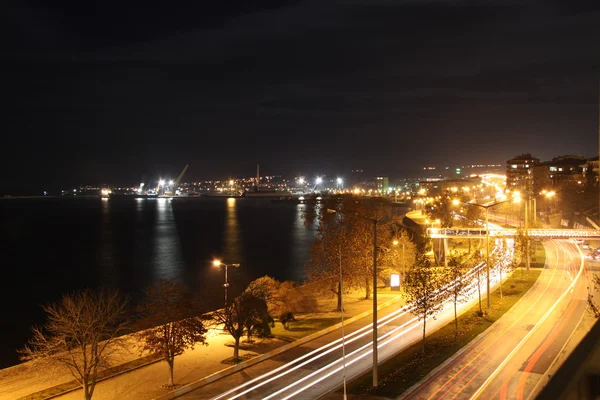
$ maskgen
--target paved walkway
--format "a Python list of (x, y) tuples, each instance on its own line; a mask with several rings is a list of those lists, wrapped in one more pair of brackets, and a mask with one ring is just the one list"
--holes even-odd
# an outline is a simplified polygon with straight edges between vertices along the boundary
[[(93, 396), (94, 400), (113, 399), (151, 399), (165, 394), (169, 391), (163, 387), (168, 381), (168, 365), (164, 362), (157, 362), (98, 383)], [(232, 342), (232, 337), (212, 329), (207, 338), (208, 346), (198, 346), (175, 358), (175, 383), (181, 385), (186, 385), (229, 367), (220, 363), (233, 355), (233, 348), (225, 345)], [(32, 362), (5, 369), (0, 371), (0, 399), (18, 399), (25, 396), (73, 380), (68, 372), (60, 368), (49, 368)], [(346, 319), (372, 309), (372, 302), (359, 299), (363, 294), (357, 292), (345, 297)], [(288, 343), (278, 338), (264, 339), (247, 350), (241, 350), (239, 354), (261, 355)], [(119, 365), (139, 358), (139, 353), (134, 350), (130, 352), (121, 352), (112, 366)], [(391, 292), (384, 290), (379, 294), (379, 304), (398, 296), (398, 292)], [(320, 307), (325, 310), (335, 310), (335, 298), (321, 301)], [(81, 399), (82, 393), (80, 389), (56, 398), (63, 399)], [(339, 315), (334, 312), (308, 314), (304, 317), (331, 317)], [(135, 350), (135, 345), (132, 339), (130, 347)]]

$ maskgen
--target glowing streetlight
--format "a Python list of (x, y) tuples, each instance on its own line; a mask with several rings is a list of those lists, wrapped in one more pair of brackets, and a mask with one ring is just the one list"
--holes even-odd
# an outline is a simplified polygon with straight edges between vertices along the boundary
[(305, 184), (305, 180), (304, 177), (301, 177), (297, 178), (297, 181), (299, 185), (303, 185)]
[(317, 177), (315, 181), (316, 184), (318, 185), (322, 183), (322, 179), (321, 177)]
[(164, 179), (160, 179), (158, 182), (159, 186), (161, 186), (161, 187), (165, 185), (165, 181)]
[(169, 180), (168, 184), (170, 185), (168, 186), (173, 186), (174, 182), (173, 180)]
[(223, 284), (224, 290), (225, 306), (227, 306), (227, 291), (229, 286), (228, 279), (228, 269), (227, 271), (228, 266), (237, 267), (241, 266), (239, 265), (241, 264), (228, 264), (222, 263), (222, 261), (218, 259), (216, 259), (212, 261), (213, 266), (217, 267), (224, 266), (225, 268), (225, 283)]

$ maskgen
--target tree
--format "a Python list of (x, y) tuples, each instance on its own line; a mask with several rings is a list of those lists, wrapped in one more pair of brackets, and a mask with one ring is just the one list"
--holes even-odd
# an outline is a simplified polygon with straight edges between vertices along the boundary
[(498, 272), (500, 279), (499, 286), (500, 294), (500, 298), (504, 297), (503, 296), (503, 276), (509, 273), (515, 266), (514, 261), (514, 256), (512, 260), (506, 260), (505, 254), (508, 250), (508, 245), (506, 237), (502, 236), (496, 237), (496, 242), (500, 242), (501, 246), (496, 247), (496, 251), (493, 251), (490, 255), (490, 267), (495, 268)]
[[(466, 207), (464, 216), (465, 220), (465, 225), (468, 227), (477, 227), (481, 226), (481, 222), (484, 217), (484, 213), (481, 207), (471, 205), (467, 205)], [(471, 239), (469, 236), (468, 241), (468, 253), (471, 254)]]
[(39, 360), (58, 363), (66, 367), (78, 383), (82, 386), (85, 400), (91, 399), (96, 385), (99, 370), (108, 366), (111, 355), (121, 344), (119, 336), (125, 333), (129, 325), (129, 321), (126, 317), (127, 300), (114, 290), (104, 290), (94, 291), (87, 289), (75, 293), (63, 295), (60, 301), (42, 307), (48, 320), (42, 326), (32, 328), (33, 336), (26, 347), (19, 351), (23, 360)]
[(142, 330), (137, 333), (137, 337), (143, 345), (141, 351), (163, 356), (169, 367), (169, 386), (174, 386), (174, 361), (176, 356), (181, 355), (187, 347), (192, 349), (196, 343), (205, 344), (206, 329), (201, 319), (192, 315), (194, 308), (183, 287), (174, 281), (166, 280), (160, 280), (145, 290), (145, 297), (137, 309), (139, 315), (138, 326)]
[(277, 311), (280, 309), (284, 301), (281, 291), (281, 282), (278, 281), (266, 275), (255, 280), (250, 283), (245, 291), (256, 297), (264, 300), (267, 305), (268, 311), (270, 315), (276, 315)]
[(454, 219), (453, 217), (452, 200), (448, 192), (441, 196), (432, 203), (426, 205), (425, 210), (430, 219), (440, 221), (440, 227), (445, 228), (452, 228)]
[(530, 235), (525, 233), (524, 229), (518, 227), (514, 240), (515, 240), (514, 247), (514, 256), (518, 263), (522, 265), (529, 255), (530, 260), (534, 256), (535, 252), (534, 244), (532, 239)]
[(231, 335), (234, 340), (234, 353), (233, 357), (234, 361), (239, 361), (239, 348), (240, 340), (247, 328), (251, 331), (259, 326), (268, 328), (269, 317), (266, 311), (267, 308), (264, 300), (256, 297), (250, 293), (245, 292), (240, 296), (234, 299), (232, 303), (224, 308), (214, 312), (213, 316), (216, 322), (223, 325), (222, 329)]
[[(590, 291), (588, 293), (588, 300), (587, 298), (589, 309), (590, 307), (590, 312), (592, 313), (595, 318), (600, 318), (600, 305), (596, 304)], [(598, 275), (594, 275), (592, 278), (593, 285), (594, 289), (598, 290), (600, 287), (600, 278)]]
[(476, 250), (469, 254), (465, 259), (466, 266), (470, 269), (477, 268), (476, 273), (476, 278), (478, 297), (479, 311), (479, 315), (483, 317), (483, 312), (481, 296), (481, 273), (480, 268), (477, 267), (483, 262), (483, 257), (480, 250)]
[(384, 249), (383, 256), (383, 265), (387, 266), (388, 274), (388, 278), (390, 273), (399, 273), (401, 277), (401, 282), (404, 282), (407, 272), (414, 263), (417, 252), (417, 248), (410, 238), (405, 229), (393, 229), (391, 236), (391, 246), (385, 246), (381, 245), (380, 247)]
[(423, 329), (422, 352), (424, 353), (425, 349), (426, 327), (426, 320), (431, 317), (435, 318), (435, 316), (442, 310), (444, 301), (447, 297), (447, 292), (440, 292), (446, 280), (443, 274), (438, 273), (432, 266), (430, 260), (424, 255), (419, 255), (414, 266), (409, 270), (404, 288), (407, 299), (407, 303), (411, 303), (414, 307), (411, 312), (423, 321)]
[(315, 240), (311, 249), (311, 258), (306, 267), (307, 274), (312, 282), (321, 282), (324, 288), (338, 296), (338, 310), (341, 302), (339, 270), (341, 264), (342, 270), (343, 287), (347, 289), (352, 288), (365, 288), (365, 299), (370, 299), (373, 276), (374, 226), (377, 230), (377, 244), (376, 253), (378, 264), (382, 262), (385, 252), (382, 243), (391, 243), (391, 226), (393, 221), (388, 204), (372, 199), (368, 203), (351, 198), (341, 201), (330, 201), (322, 206), (316, 219), (319, 223)]
[(455, 328), (455, 339), (458, 335), (458, 328), (457, 307), (458, 303), (469, 300), (467, 296), (471, 289), (471, 282), (474, 277), (467, 274), (470, 269), (468, 264), (465, 263), (465, 255), (462, 254), (454, 250), (450, 252), (448, 262), (448, 268), (446, 269), (447, 279), (451, 283), (448, 289), (454, 306)]

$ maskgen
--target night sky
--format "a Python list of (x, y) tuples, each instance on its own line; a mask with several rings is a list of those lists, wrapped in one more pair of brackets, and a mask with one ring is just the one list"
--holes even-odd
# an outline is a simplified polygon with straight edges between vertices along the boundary
[(0, 191), (84, 183), (136, 183), (144, 176), (174, 175), (189, 162), (188, 178), (205, 179), (253, 175), (257, 163), (263, 172), (291, 174), (344, 173), (354, 168), (394, 177), (412, 175), (428, 164), (498, 163), (525, 151), (545, 160), (561, 154), (596, 155), (598, 146), (598, 80), (600, 68), (600, 5), (599, 1), (457, 0), (349, 0), (145, 2), (142, 8), (120, 2), (23, 1), (1, 5), (4, 118), (0, 164)]

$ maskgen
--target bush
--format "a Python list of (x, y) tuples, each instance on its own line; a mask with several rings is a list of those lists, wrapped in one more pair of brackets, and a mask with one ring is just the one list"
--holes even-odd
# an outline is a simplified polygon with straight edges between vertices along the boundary
[(284, 312), (279, 318), (280, 322), (283, 324), (284, 328), (284, 329), (288, 330), (289, 328), (289, 323), (291, 322), (295, 322), (296, 320), (292, 313), (290, 312)]

